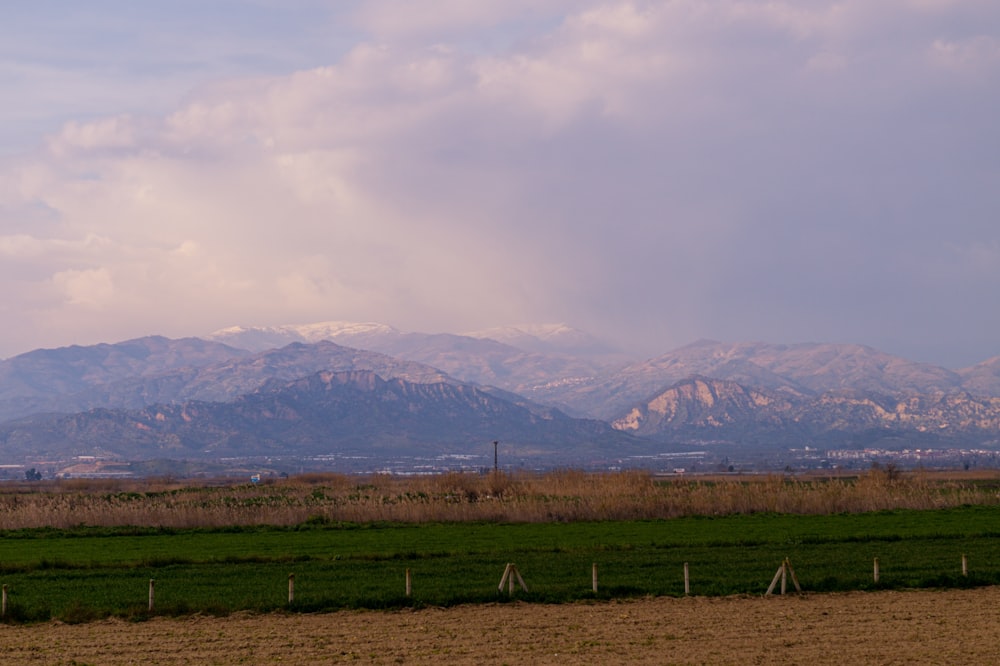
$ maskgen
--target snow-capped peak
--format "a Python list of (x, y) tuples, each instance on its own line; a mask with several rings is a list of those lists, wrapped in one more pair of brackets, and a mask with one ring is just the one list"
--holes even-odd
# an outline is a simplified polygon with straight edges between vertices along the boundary
[(349, 346), (364, 338), (399, 333), (392, 327), (381, 323), (367, 322), (328, 321), (306, 324), (249, 327), (234, 326), (221, 329), (209, 335), (208, 339), (255, 351), (284, 346), (296, 342), (313, 343), (325, 340)]

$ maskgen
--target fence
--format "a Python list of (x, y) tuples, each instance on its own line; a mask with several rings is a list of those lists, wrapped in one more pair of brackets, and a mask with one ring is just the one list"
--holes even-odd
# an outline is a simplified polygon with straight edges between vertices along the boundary
[[(515, 563), (507, 563), (504, 569), (497, 587), (497, 594), (513, 597), (519, 590), (524, 593), (529, 593), (529, 588), (522, 574)], [(782, 595), (787, 593), (787, 581), (791, 580), (796, 592), (804, 592), (803, 588), (789, 558), (785, 558), (777, 569), (764, 596), (771, 596), (777, 588)], [(11, 590), (9, 584), (3, 584), (0, 605), (0, 617), (8, 618)], [(682, 575), (684, 596), (692, 595), (691, 570), (689, 562), (683, 562)], [(148, 580), (148, 613), (154, 613), (156, 609), (156, 578)], [(287, 604), (292, 607), (295, 603), (296, 573), (289, 573), (287, 579)], [(403, 593), (408, 600), (413, 598), (413, 572), (409, 567), (405, 569)], [(599, 592), (598, 563), (591, 564), (590, 572), (591, 590), (595, 596)], [(872, 581), (877, 584), (881, 582), (881, 562), (876, 556), (873, 561), (872, 574)], [(967, 579), (969, 575), (969, 560), (964, 552), (959, 559), (961, 575)]]

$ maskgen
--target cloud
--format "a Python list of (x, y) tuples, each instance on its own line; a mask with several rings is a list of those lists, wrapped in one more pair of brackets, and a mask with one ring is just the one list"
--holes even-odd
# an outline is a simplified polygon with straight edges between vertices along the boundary
[[(379, 320), (415, 330), (465, 330), (521, 321), (566, 320), (651, 353), (699, 338), (858, 341), (943, 359), (962, 337), (921, 310), (921, 289), (959, 293), (948, 311), (991, 326), (981, 312), (1000, 283), (996, 262), (997, 162), (990, 112), (996, 103), (997, 45), (986, 29), (1000, 12), (983, 3), (884, 2), (605, 2), (582, 3), (433, 3), (363, 2), (353, 20), (369, 34), (334, 60), (295, 71), (225, 79), (200, 87), (162, 114), (120, 112), (67, 122), (35, 152), (0, 165), (0, 252), (14, 269), (0, 270), (1, 287), (25, 293), (22, 340), (36, 340), (38, 329), (79, 331), (80, 310), (102, 310), (87, 329), (104, 338), (146, 333), (194, 334), (233, 324), (272, 324), (325, 319)], [(975, 256), (975, 275), (961, 267)]]
[(110, 271), (105, 268), (94, 269), (62, 271), (54, 274), (52, 280), (57, 289), (65, 295), (66, 302), (71, 305), (91, 307), (103, 307), (111, 302), (115, 294), (115, 288)]
[(101, 119), (95, 122), (83, 123), (69, 121), (58, 135), (50, 139), (49, 148), (57, 157), (61, 157), (72, 151), (98, 151), (123, 150), (133, 147), (136, 139), (133, 124), (128, 116)]
[(371, 0), (361, 4), (353, 14), (354, 22), (380, 42), (427, 43), (462, 40), (471, 40), (470, 36), (481, 41), (496, 40), (498, 32), (510, 39), (510, 34), (519, 35), (527, 25), (534, 29), (558, 21), (566, 13), (582, 5), (572, 0), (548, 0), (541, 2), (530, 0), (482, 0), (478, 2), (465, 2), (461, 0)]

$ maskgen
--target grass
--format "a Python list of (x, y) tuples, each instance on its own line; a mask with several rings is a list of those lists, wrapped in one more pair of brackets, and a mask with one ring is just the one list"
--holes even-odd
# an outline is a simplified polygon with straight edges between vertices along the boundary
[[(496, 588), (507, 562), (516, 562), (530, 593), (517, 592), (514, 597), (543, 603), (642, 595), (683, 595), (683, 564), (690, 564), (692, 592), (699, 595), (763, 594), (782, 559), (789, 557), (806, 591), (968, 586), (1000, 583), (1000, 506), (967, 506), (938, 510), (905, 510), (829, 515), (758, 514), (647, 520), (514, 523), (309, 523), (293, 526), (179, 529), (84, 527), (73, 529), (20, 529), (0, 534), (0, 578), (10, 591), (9, 620), (30, 621), (55, 617), (68, 621), (84, 621), (109, 615), (145, 619), (149, 579), (156, 579), (156, 614), (228, 613), (240, 610), (318, 611), (345, 608), (389, 608), (507, 600)], [(405, 569), (413, 572), (413, 598), (404, 597)], [(295, 574), (295, 602), (287, 604), (288, 574)], [(598, 564), (599, 592), (591, 591), (591, 566)], [(880, 583), (872, 581), (873, 558), (880, 559)], [(969, 577), (961, 576), (961, 554), (969, 556)]]

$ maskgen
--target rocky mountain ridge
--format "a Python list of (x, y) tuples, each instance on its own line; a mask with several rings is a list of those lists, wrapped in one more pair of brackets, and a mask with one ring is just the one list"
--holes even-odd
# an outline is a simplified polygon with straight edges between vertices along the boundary
[(668, 440), (694, 433), (705, 439), (750, 440), (771, 437), (797, 441), (799, 445), (830, 446), (907, 437), (925, 443), (959, 445), (966, 443), (992, 447), (1000, 446), (1000, 397), (978, 397), (962, 392), (942, 392), (894, 396), (850, 389), (831, 390), (820, 394), (796, 395), (743, 386), (735, 382), (701, 377), (693, 377), (682, 381), (632, 408), (628, 413), (612, 422), (614, 428), (640, 436)]
[(553, 410), (536, 411), (469, 385), (446, 381), (416, 383), (400, 378), (384, 379), (370, 370), (339, 371), (322, 371), (290, 381), (272, 379), (251, 392), (227, 402), (190, 401), (151, 405), (138, 409), (99, 409), (73, 414), (29, 418), (0, 424), (0, 446), (6, 452), (57, 456), (71, 454), (107, 455), (127, 459), (171, 458), (178, 459), (216, 459), (228, 457), (337, 455), (418, 455), (462, 454), (474, 449), (480, 452), (486, 442), (497, 439), (526, 451), (557, 454), (572, 440), (581, 452), (638, 448), (636, 440), (601, 421), (573, 419)]

